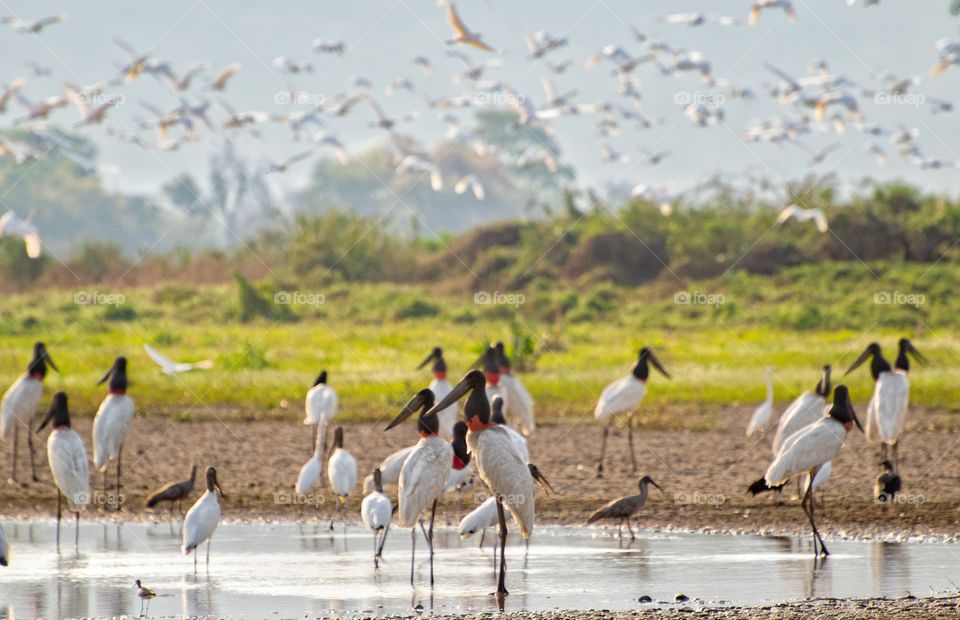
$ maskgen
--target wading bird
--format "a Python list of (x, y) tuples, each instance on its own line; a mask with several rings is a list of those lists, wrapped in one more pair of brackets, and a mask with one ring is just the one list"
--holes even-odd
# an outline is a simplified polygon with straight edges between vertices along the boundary
[[(407, 456), (416, 448), (416, 444), (401, 449), (387, 456), (380, 464), (379, 468), (381, 472), (381, 482), (383, 486), (392, 485), (397, 485), (399, 481), (400, 473)], [(368, 494), (373, 488), (373, 478), (371, 474), (364, 478), (364, 484), (363, 491)]]
[(898, 456), (898, 445), (904, 424), (909, 402), (909, 382), (908, 375), (911, 356), (923, 364), (926, 360), (908, 339), (902, 337), (898, 344), (898, 355), (893, 369), (883, 356), (880, 347), (877, 343), (871, 343), (845, 374), (850, 373), (871, 358), (871, 373), (875, 381), (875, 388), (867, 409), (866, 438), (868, 442), (881, 445), (881, 459), (887, 460), (888, 446), (892, 452), (892, 461), (895, 467), (899, 467)]
[(900, 475), (896, 472), (892, 463), (888, 460), (884, 460), (881, 464), (882, 471), (878, 476), (875, 482), (874, 493), (875, 498), (882, 503), (891, 504), (895, 501), (897, 493), (901, 490), (902, 483)]
[(42, 396), (42, 383), (45, 377), (48, 363), (55, 371), (57, 369), (43, 343), (38, 341), (34, 346), (32, 359), (25, 374), (21, 375), (5, 393), (0, 404), (1, 415), (0, 422), (0, 436), (3, 440), (12, 439), (13, 444), (12, 457), (11, 481), (16, 481), (17, 450), (17, 436), (20, 424), (24, 425), (26, 429), (32, 479), (35, 483), (39, 480), (35, 470), (33, 440), (33, 433), (30, 425), (35, 415)]
[[(463, 421), (459, 421), (454, 425), (453, 436), (450, 442), (453, 451), (452, 463), (445, 487), (445, 492), (457, 492), (468, 486), (472, 477), (471, 464), (472, 458), (466, 443), (467, 426)], [(458, 494), (458, 512), (460, 498)]]
[(630, 519), (645, 506), (648, 497), (649, 485), (656, 486), (662, 493), (662, 489), (649, 475), (644, 475), (638, 482), (639, 494), (620, 498), (612, 501), (596, 511), (588, 518), (585, 524), (588, 525), (600, 520), (618, 520), (618, 537), (622, 538), (622, 526), (626, 522), (630, 535), (630, 539), (634, 540), (635, 536), (630, 523)]
[(429, 529), (424, 531), (430, 553), (430, 585), (434, 584), (433, 557), (433, 529), (438, 498), (445, 490), (454, 456), (453, 450), (449, 444), (438, 436), (439, 423), (436, 411), (428, 412), (434, 406), (435, 398), (431, 390), (423, 389), (410, 400), (385, 430), (390, 430), (418, 411), (417, 426), (421, 439), (405, 461), (400, 475), (398, 496), (399, 508), (399, 522), (401, 526), (411, 528), (412, 538), (410, 583), (414, 583), (416, 531), (418, 523), (423, 530), (422, 513), (430, 506)]
[(51, 422), (53, 429), (47, 440), (48, 463), (57, 489), (57, 545), (59, 549), (59, 536), (62, 511), (62, 498), (66, 498), (69, 511), (75, 512), (75, 546), (78, 546), (80, 511), (90, 502), (89, 471), (86, 451), (80, 437), (71, 427), (66, 394), (58, 391), (54, 396), (48, 412), (38, 427), (38, 432)]
[(40, 257), (42, 250), (42, 244), (36, 227), (28, 221), (19, 218), (15, 212), (7, 210), (0, 218), (0, 237), (14, 237), (22, 239), (25, 244), (27, 256), (32, 259), (36, 259)]
[[(322, 452), (324, 450), (322, 434), (317, 435), (313, 454), (310, 458), (302, 467), (299, 472), (295, 487), (295, 492), (299, 495), (305, 495), (319, 483), (323, 470)], [(315, 507), (318, 507), (319, 498), (315, 498)]]
[[(333, 450), (327, 464), (328, 468), (327, 474), (329, 483), (337, 498), (336, 512), (339, 512), (345, 504), (346, 499), (356, 486), (357, 480), (357, 463), (355, 457), (349, 452), (343, 448), (343, 430), (340, 426), (334, 430)], [(330, 529), (333, 529), (334, 523), (331, 519)]]
[(831, 365), (823, 365), (822, 370), (822, 375), (812, 392), (803, 393), (793, 401), (780, 418), (775, 436), (772, 445), (772, 452), (774, 456), (778, 454), (787, 439), (801, 429), (819, 420), (822, 416), (831, 392)]
[[(338, 401), (336, 391), (327, 384), (328, 374), (326, 370), (322, 370), (316, 379), (312, 387), (308, 390), (305, 400), (305, 417), (302, 423), (313, 427), (313, 433), (314, 445), (320, 445), (324, 451), (326, 443), (325, 434), (327, 427), (336, 414)], [(325, 456), (322, 452), (321, 459)]]
[[(431, 371), (434, 377), (429, 384), (429, 389), (433, 392), (435, 399), (442, 399), (450, 392), (451, 387), (446, 378), (447, 368), (441, 347), (434, 347), (430, 354), (423, 360), (417, 368), (418, 370), (432, 362)], [(457, 411), (455, 406), (451, 406), (437, 414), (439, 425), (439, 435), (446, 439), (451, 438), (454, 424), (456, 420)]]
[(378, 560), (382, 554), (383, 545), (386, 539), (386, 535), (392, 518), (393, 506), (389, 498), (384, 494), (381, 479), (381, 473), (379, 469), (375, 469), (372, 475), (373, 489), (363, 500), (361, 506), (361, 517), (365, 526), (373, 531), (374, 566), (378, 568)]
[[(789, 438), (762, 478), (763, 484), (772, 487), (782, 486), (794, 475), (806, 473), (814, 480), (822, 467), (839, 453), (853, 424), (863, 430), (850, 401), (848, 389), (845, 385), (837, 385), (834, 391), (834, 400), (826, 415), (816, 422), (804, 428)], [(827, 556), (828, 552), (818, 531), (815, 522), (812, 494), (812, 485), (808, 485), (801, 501), (801, 505), (810, 523), (813, 534), (814, 556), (818, 555), (817, 550), (817, 542), (820, 546), (820, 555)]]
[(195, 479), (197, 471), (197, 465), (192, 465), (189, 479), (178, 482), (169, 482), (150, 492), (147, 496), (145, 503), (147, 508), (152, 508), (156, 506), (161, 502), (169, 502), (170, 506), (170, 516), (172, 520), (174, 504), (177, 504), (182, 514), (182, 503), (184, 499), (188, 498), (193, 491), (195, 484)]
[(498, 395), (493, 397), (490, 402), (491, 410), (491, 421), (496, 424), (508, 434), (515, 449), (525, 463), (529, 463), (529, 449), (527, 443), (527, 439), (520, 433), (508, 425), (503, 413), (504, 405), (504, 399)]
[[(495, 496), (490, 496), (483, 503), (462, 518), (458, 526), (459, 535), (462, 540), (471, 537), (478, 531), (482, 532), (480, 547), (482, 548), (486, 529), (497, 525), (498, 521), (498, 516)], [(494, 550), (496, 553), (496, 545), (494, 545)]]
[(520, 429), (524, 435), (529, 436), (535, 431), (534, 409), (534, 400), (519, 378), (512, 374), (511, 364), (505, 352), (504, 344), (498, 341), (494, 346), (501, 386), (505, 394), (506, 413), (519, 422)]
[[(142, 585), (141, 580), (137, 579), (134, 583), (134, 586), (137, 590), (137, 594), (141, 601), (141, 608), (140, 617), (143, 617), (148, 612), (150, 600), (156, 597), (156, 592), (152, 589)], [(146, 609), (144, 608), (144, 604), (146, 604)]]
[(129, 432), (135, 411), (133, 401), (126, 393), (128, 385), (126, 370), (127, 364), (126, 357), (117, 357), (113, 365), (98, 383), (99, 386), (109, 379), (109, 393), (100, 406), (96, 414), (93, 425), (94, 465), (96, 469), (102, 472), (102, 490), (106, 492), (107, 480), (107, 468), (108, 460), (116, 460), (116, 488), (118, 500), (116, 506), (119, 511), (121, 506), (119, 501), (121, 484), (121, 457), (123, 445)]
[(221, 514), (221, 500), (224, 496), (218, 482), (216, 468), (208, 467), (205, 473), (206, 491), (193, 505), (188, 511), (183, 525), (182, 546), (182, 551), (185, 556), (194, 551), (194, 568), (196, 572), (197, 555), (195, 551), (203, 542), (207, 542), (206, 564), (209, 568), (210, 546), (211, 538), (218, 525)]
[(190, 363), (184, 362), (176, 362), (164, 356), (151, 346), (145, 343), (143, 347), (145, 351), (152, 360), (159, 365), (164, 373), (170, 375), (190, 371), (196, 369), (208, 369), (213, 368), (213, 364), (212, 360), (204, 360)]
[[(508, 594), (505, 584), (506, 563), (504, 553), (507, 535), (507, 530), (504, 506), (509, 510), (524, 539), (528, 540), (532, 533), (535, 515), (534, 468), (529, 467), (519, 455), (506, 431), (491, 421), (490, 405), (486, 395), (484, 373), (473, 369), (452, 390), (450, 394), (435, 405), (425, 416), (442, 410), (467, 396), (463, 409), (464, 417), (468, 427), (467, 442), (469, 450), (476, 460), (480, 477), (496, 497), (500, 539), (501, 555), (497, 594), (500, 601)], [(538, 481), (547, 484), (541, 477)]]
[(772, 376), (773, 372), (771, 367), (766, 367), (764, 375), (766, 390), (766, 398), (762, 404), (756, 408), (748, 424), (746, 431), (746, 436), (750, 436), (754, 433), (766, 427), (771, 418), (774, 398)]
[(636, 460), (633, 443), (633, 412), (641, 404), (646, 392), (646, 384), (650, 374), (649, 366), (653, 365), (664, 377), (671, 378), (648, 346), (639, 350), (638, 360), (631, 373), (607, 386), (603, 391), (594, 410), (596, 420), (608, 419), (608, 424), (604, 427), (599, 462), (597, 470), (598, 477), (602, 477), (607, 438), (610, 426), (617, 415), (627, 414), (628, 439), (633, 470), (636, 471)]

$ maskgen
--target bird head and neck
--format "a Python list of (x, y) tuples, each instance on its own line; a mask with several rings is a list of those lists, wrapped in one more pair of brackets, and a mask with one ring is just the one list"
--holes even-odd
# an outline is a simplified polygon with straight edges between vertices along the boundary
[(382, 476), (381, 470), (377, 467), (373, 472), (373, 487), (375, 491), (379, 493), (383, 493)]
[(849, 395), (848, 387), (842, 384), (835, 387), (834, 392), (834, 401), (828, 413), (829, 416), (842, 424), (848, 433), (855, 424), (862, 433), (863, 429), (854, 410)]
[(384, 430), (387, 431), (397, 426), (415, 413), (419, 412), (417, 423), (419, 433), (421, 438), (436, 436), (439, 431), (439, 420), (436, 412), (427, 412), (434, 407), (435, 397), (431, 389), (425, 388), (417, 393), (404, 407), (401, 411), (388, 425)]
[(503, 342), (497, 342), (494, 346), (494, 350), (499, 373), (502, 374), (511, 374), (511, 364), (505, 352), (505, 348)]
[(485, 350), (481, 357), (474, 366), (482, 366), (485, 383), (494, 386), (498, 385), (500, 378), (500, 370), (496, 350), (494, 346), (488, 346)]
[(325, 385), (327, 382), (327, 370), (322, 370), (314, 382), (313, 387), (320, 385)]
[(54, 396), (47, 413), (37, 428), (38, 431), (44, 428), (47, 424), (52, 422), (54, 430), (71, 427), (70, 419), (67, 402), (67, 395), (63, 392), (57, 392)]
[(502, 397), (496, 394), (491, 401), (491, 422), (498, 425), (507, 425), (503, 410), (504, 408), (504, 401)]
[(441, 380), (446, 378), (447, 367), (443, 355), (443, 350), (439, 347), (435, 347), (417, 368), (419, 370), (429, 363), (433, 362), (431, 370), (436, 379)]
[(662, 488), (648, 475), (644, 475), (638, 482), (638, 487), (640, 494), (646, 496), (648, 493), (648, 485), (652, 485), (662, 492)]
[(205, 473), (206, 487), (207, 491), (211, 493), (217, 492), (221, 497), (225, 497), (219, 484), (217, 476), (217, 470), (213, 467), (208, 467)]
[(882, 354), (881, 349), (878, 343), (874, 342), (869, 344), (860, 356), (850, 367), (845, 374), (846, 375), (854, 370), (864, 363), (867, 359), (871, 359), (871, 374), (876, 381), (882, 372), (890, 372), (892, 368)]
[(127, 361), (125, 357), (121, 356), (116, 358), (112, 366), (98, 383), (99, 386), (109, 379), (109, 392), (112, 394), (125, 394), (128, 386), (128, 382), (126, 372)]
[(815, 393), (825, 399), (829, 398), (832, 389), (831, 382), (831, 365), (824, 365), (822, 369), (822, 375), (815, 388)]
[(471, 432), (478, 432), (492, 426), (490, 405), (487, 399), (485, 389), (486, 380), (485, 373), (478, 370), (472, 370), (464, 376), (458, 384), (454, 386), (450, 393), (446, 396), (427, 413), (429, 414), (444, 410), (469, 394), (463, 408), (464, 421)]
[(33, 349), (33, 357), (28, 367), (28, 373), (30, 377), (39, 381), (43, 380), (46, 374), (48, 363), (55, 371), (60, 372), (47, 351), (43, 342), (36, 342)]
[(639, 350), (637, 363), (633, 369), (632, 373), (636, 378), (645, 383), (648, 379), (650, 374), (649, 366), (652, 365), (665, 377), (670, 378), (669, 374), (663, 367), (650, 348), (644, 347)]
[(343, 431), (342, 427), (336, 427), (334, 431), (334, 436), (333, 445), (334, 449), (343, 449)]
[(926, 364), (926, 359), (912, 344), (907, 338), (901, 338), (898, 343), (898, 355), (895, 362), (895, 368), (908, 373), (910, 366), (910, 356), (922, 364)]
[(468, 466), (471, 460), (471, 455), (468, 450), (466, 439), (468, 428), (466, 423), (462, 421), (457, 421), (453, 428), (453, 437), (451, 443), (454, 452), (453, 463), (453, 468), (459, 471)]

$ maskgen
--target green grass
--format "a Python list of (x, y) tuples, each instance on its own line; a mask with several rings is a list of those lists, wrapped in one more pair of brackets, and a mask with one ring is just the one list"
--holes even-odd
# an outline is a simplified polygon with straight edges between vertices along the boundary
[[(951, 291), (958, 274), (954, 266), (829, 264), (791, 269), (770, 277), (734, 273), (711, 281), (679, 283), (668, 276), (641, 288), (620, 288), (602, 284), (584, 288), (557, 290), (536, 280), (522, 292), (525, 298), (520, 307), (473, 304), (473, 292), (457, 295), (408, 286), (339, 284), (300, 293), (323, 297), (323, 303), (287, 306), (273, 318), (242, 322), (237, 286), (225, 285), (195, 291), (171, 285), (158, 288), (88, 291), (125, 297), (118, 305), (74, 304), (74, 290), (50, 290), (5, 297), (0, 316), (0, 385), (8, 385), (25, 369), (34, 340), (44, 340), (63, 374), (50, 374), (46, 391), (66, 390), (76, 415), (92, 415), (106, 391), (95, 384), (118, 354), (129, 357), (130, 392), (142, 413), (178, 419), (300, 417), (304, 394), (318, 371), (327, 368), (340, 397), (340, 420), (388, 418), (412, 392), (429, 382), (429, 372), (413, 370), (434, 345), (444, 346), (452, 379), (459, 377), (489, 340), (512, 341), (512, 328), (532, 336), (541, 351), (535, 371), (520, 374), (537, 401), (539, 418), (589, 414), (602, 387), (629, 370), (640, 345), (654, 345), (674, 380), (654, 375), (643, 410), (651, 417), (676, 415), (695, 409), (719, 412), (729, 405), (758, 403), (764, 398), (763, 367), (774, 366), (776, 401), (784, 403), (815, 384), (821, 364), (832, 363), (842, 372), (871, 339), (881, 343), (892, 360), (896, 339), (908, 335), (931, 362), (912, 371), (912, 403), (954, 411), (959, 408), (954, 385), (960, 304)], [(146, 341), (177, 360), (215, 359), (216, 369), (169, 377), (162, 375), (141, 348)], [(924, 295), (923, 302), (914, 306), (873, 303), (877, 291)], [(868, 371), (862, 370), (848, 378), (856, 403), (866, 403), (872, 387)], [(717, 305), (676, 304), (673, 297), (680, 291), (724, 296)], [(257, 290), (271, 302), (275, 292), (268, 283), (258, 283)]]

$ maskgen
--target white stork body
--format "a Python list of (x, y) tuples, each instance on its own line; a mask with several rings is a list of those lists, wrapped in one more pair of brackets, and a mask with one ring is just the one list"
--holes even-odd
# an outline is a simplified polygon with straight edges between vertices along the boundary
[(94, 461), (95, 469), (99, 471), (105, 470), (108, 460), (116, 460), (119, 456), (121, 448), (130, 430), (135, 411), (133, 400), (125, 394), (116, 394), (110, 393), (102, 402), (95, 416), (93, 428), (94, 452)]
[(603, 390), (595, 408), (594, 415), (597, 420), (603, 420), (616, 415), (630, 412), (637, 408), (644, 398), (646, 391), (646, 384), (631, 373), (611, 383)]
[[(832, 461), (829, 461), (822, 466), (821, 466), (813, 480), (812, 490), (815, 491), (821, 488), (829, 479), (832, 472)], [(805, 491), (809, 483), (809, 473), (804, 473), (800, 480), (800, 490)]]
[(491, 496), (485, 500), (482, 504), (463, 517), (460, 522), (458, 528), (460, 538), (465, 539), (470, 537), (477, 532), (497, 525), (498, 519), (495, 496)]
[(364, 497), (361, 507), (361, 517), (365, 526), (375, 532), (384, 530), (390, 523), (392, 516), (393, 508), (392, 503), (388, 497), (381, 492), (373, 491)]
[(746, 436), (750, 436), (754, 433), (765, 427), (771, 419), (774, 399), (772, 377), (772, 369), (768, 368), (765, 371), (766, 399), (761, 405), (756, 408), (753, 414), (746, 430)]
[(78, 434), (69, 427), (57, 427), (49, 436), (47, 442), (48, 461), (55, 484), (66, 499), (71, 511), (78, 512), (88, 504), (90, 500), (89, 469), (86, 450), (82, 441)]
[(467, 435), (468, 446), (477, 464), (479, 476), (495, 494), (501, 498), (503, 503), (511, 513), (523, 537), (527, 540), (532, 533), (534, 522), (534, 482), (526, 463), (518, 452), (508, 432), (501, 426), (492, 426), (478, 432), (471, 430)]
[(208, 489), (193, 505), (187, 513), (183, 525), (182, 552), (186, 555), (193, 551), (204, 542), (209, 542), (218, 525), (221, 514), (221, 508), (219, 498), (216, 491)]
[(787, 439), (802, 429), (822, 418), (826, 401), (824, 397), (815, 393), (804, 393), (794, 400), (781, 417), (779, 421), (777, 431), (772, 446), (774, 456), (779, 455)]
[(343, 503), (345, 499), (356, 487), (357, 479), (357, 463), (355, 457), (343, 448), (336, 448), (331, 455), (328, 462), (328, 480), (332, 489), (337, 496), (339, 502)]
[(907, 373), (900, 371), (886, 371), (880, 373), (875, 383), (875, 388), (867, 409), (867, 416), (865, 428), (865, 435), (868, 443), (892, 445), (896, 443), (903, 429), (909, 401), (909, 379)]
[(843, 445), (847, 432), (843, 424), (829, 416), (823, 416), (818, 421), (803, 428), (788, 439), (773, 462), (768, 468), (764, 476), (768, 485), (773, 486), (781, 484), (792, 476), (815, 470), (819, 473), (820, 468), (835, 457)]
[(332, 420), (336, 413), (337, 409), (337, 396), (335, 390), (326, 384), (317, 384), (310, 388), (305, 399), (305, 418), (302, 423), (305, 425), (326, 425)]
[(26, 373), (18, 378), (5, 393), (0, 404), (2, 411), (2, 419), (0, 419), (0, 438), (7, 440), (12, 438), (17, 424), (21, 423), (29, 425), (35, 415), (42, 396), (42, 382)]
[[(384, 486), (389, 485), (397, 485), (399, 482), (400, 474), (406, 459), (409, 455), (418, 445), (414, 444), (391, 454), (382, 461), (380, 465), (382, 483)], [(373, 479), (372, 475), (367, 475), (364, 480), (364, 492), (368, 493), (373, 490)]]
[(322, 474), (322, 462), (319, 454), (315, 453), (302, 467), (299, 473), (295, 488), (296, 493), (302, 495), (307, 493), (316, 486), (319, 481)]
[[(452, 437), (453, 431), (453, 427), (456, 421), (457, 413), (457, 406), (450, 406), (445, 409), (437, 413), (439, 424), (439, 435), (443, 438), (448, 440)], [(453, 388), (445, 378), (434, 378), (429, 385), (429, 389), (434, 393), (435, 399), (438, 402), (447, 396)]]
[(500, 386), (506, 395), (505, 406), (506, 413), (517, 420), (524, 435), (530, 436), (535, 429), (534, 412), (534, 401), (528, 390), (518, 378), (508, 373), (502, 373), (500, 377)]
[(400, 475), (398, 496), (399, 506), (398, 518), (401, 527), (415, 527), (423, 511), (429, 506), (444, 492), (451, 469), (453, 450), (449, 443), (437, 436), (430, 436), (421, 439), (405, 461)]
[(499, 425), (498, 427), (506, 433), (510, 439), (516, 452), (526, 464), (530, 462), (527, 440), (523, 435), (509, 426), (505, 425)]

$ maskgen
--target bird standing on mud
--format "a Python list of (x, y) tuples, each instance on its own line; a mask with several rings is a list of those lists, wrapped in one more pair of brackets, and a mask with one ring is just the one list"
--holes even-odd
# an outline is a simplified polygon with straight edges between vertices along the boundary
[(3, 440), (12, 439), (13, 445), (12, 454), (11, 481), (16, 482), (17, 448), (17, 437), (20, 425), (24, 425), (26, 429), (32, 477), (33, 482), (39, 481), (35, 469), (33, 439), (33, 433), (30, 427), (42, 397), (42, 383), (46, 375), (48, 363), (53, 370), (58, 370), (42, 342), (37, 342), (34, 346), (32, 359), (25, 374), (21, 375), (5, 393), (0, 404), (0, 436)]
[(612, 501), (596, 511), (588, 518), (585, 524), (588, 525), (600, 520), (618, 520), (618, 537), (622, 539), (622, 526), (626, 522), (630, 535), (630, 539), (634, 540), (635, 536), (630, 523), (630, 519), (643, 508), (647, 500), (649, 492), (649, 485), (653, 485), (662, 492), (662, 488), (648, 475), (644, 475), (638, 482), (639, 494), (620, 498)]
[(121, 457), (123, 445), (131, 427), (135, 412), (133, 400), (126, 394), (128, 384), (126, 370), (127, 362), (126, 357), (117, 357), (113, 365), (98, 383), (102, 384), (109, 379), (109, 392), (97, 411), (93, 426), (94, 468), (102, 472), (102, 490), (106, 492), (107, 480), (107, 465), (109, 460), (116, 460), (116, 509), (120, 510), (121, 468)]
[[(432, 361), (431, 371), (434, 377), (428, 386), (437, 400), (444, 398), (452, 389), (446, 378), (447, 368), (441, 347), (435, 347), (416, 369), (420, 369)], [(438, 413), (439, 427), (439, 435), (445, 439), (451, 439), (457, 412), (456, 407), (452, 406)]]
[(506, 413), (519, 422), (521, 432), (527, 436), (532, 435), (535, 429), (534, 408), (534, 400), (520, 379), (513, 375), (509, 359), (506, 355), (503, 342), (497, 342), (494, 347), (500, 378), (500, 383), (506, 395), (505, 402), (510, 404), (506, 409)]

